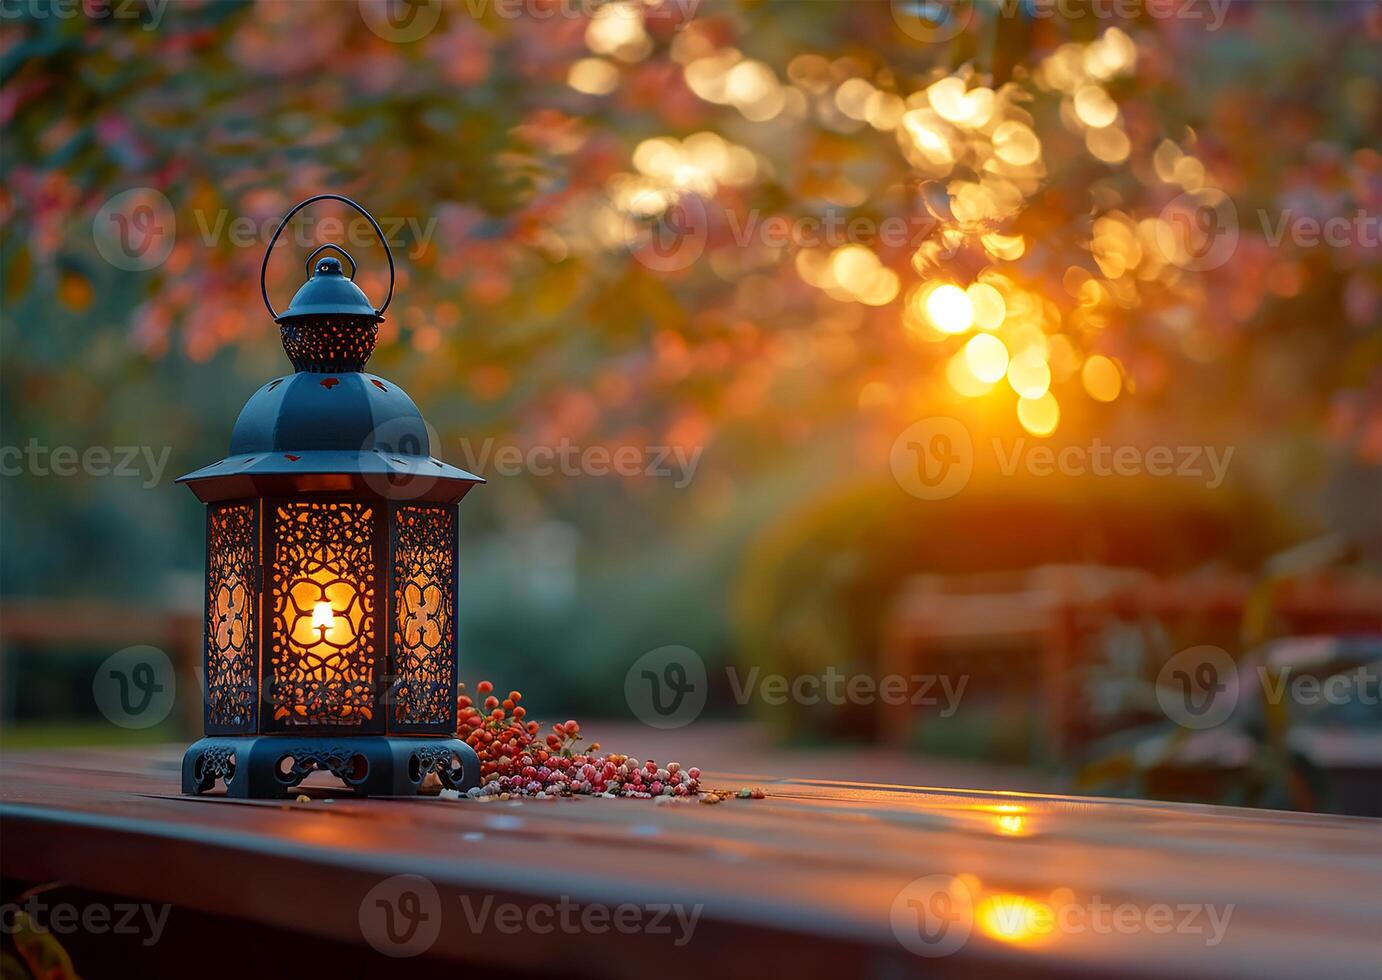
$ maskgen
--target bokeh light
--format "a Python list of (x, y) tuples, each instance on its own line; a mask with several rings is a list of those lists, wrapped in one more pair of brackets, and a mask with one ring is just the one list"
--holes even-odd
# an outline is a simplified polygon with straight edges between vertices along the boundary
[(1091, 397), (1102, 402), (1111, 402), (1117, 398), (1122, 388), (1122, 375), (1117, 365), (1110, 359), (1102, 355), (1094, 355), (1086, 360), (1081, 370), (1081, 378), (1084, 388)]
[(1017, 410), (1019, 420), (1024, 429), (1035, 436), (1047, 436), (1054, 432), (1059, 423), (1060, 417), (1059, 404), (1049, 391), (1034, 399), (1024, 397), (1019, 399)]
[(1009, 362), (1008, 351), (1000, 339), (991, 334), (986, 333), (973, 336), (964, 348), (965, 359), (975, 377), (981, 381), (991, 383), (1000, 380), (1007, 371)]
[(927, 315), (935, 326), (943, 332), (953, 334), (963, 333), (974, 324), (974, 310), (970, 299), (965, 290), (953, 284), (941, 284), (931, 290), (924, 301)]
[(985, 330), (996, 330), (1002, 325), (1006, 312), (1006, 305), (1001, 293), (991, 285), (981, 282), (975, 282), (964, 290), (970, 301), (974, 325)]
[(1052, 373), (1046, 360), (1037, 348), (1031, 347), (1016, 355), (1007, 367), (1007, 373), (1010, 386), (1020, 396), (1026, 399), (1039, 399), (1049, 391)]
[(599, 58), (585, 58), (574, 62), (568, 71), (567, 82), (574, 90), (593, 95), (603, 95), (611, 92), (618, 86), (619, 74), (618, 68), (609, 62)]

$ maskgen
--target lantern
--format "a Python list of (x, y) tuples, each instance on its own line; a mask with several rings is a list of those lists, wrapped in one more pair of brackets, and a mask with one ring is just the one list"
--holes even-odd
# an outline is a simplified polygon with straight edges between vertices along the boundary
[[(251, 395), (234, 426), (229, 457), (181, 478), (207, 507), (204, 736), (187, 750), (183, 763), (183, 793), (203, 793), (222, 781), (230, 797), (284, 797), (313, 771), (329, 771), (361, 795), (414, 795), (430, 772), (446, 787), (463, 790), (479, 784), (479, 758), (455, 733), (457, 645), (457, 503), (481, 479), (432, 457), (427, 427), (414, 402), (397, 384), (363, 371), (393, 293), (394, 259), (374, 217), (348, 198), (324, 193), (295, 206), (276, 229), (261, 267), (261, 291), (296, 373), (271, 380)], [(389, 294), (377, 310), (353, 281), (356, 262), (338, 245), (322, 245), (307, 258), (308, 279), (282, 314), (275, 313), (264, 282), (268, 262), (282, 229), (301, 208), (320, 200), (339, 200), (363, 214), (384, 244), (390, 271)], [(321, 254), (331, 250), (350, 262), (348, 277), (339, 258)]]

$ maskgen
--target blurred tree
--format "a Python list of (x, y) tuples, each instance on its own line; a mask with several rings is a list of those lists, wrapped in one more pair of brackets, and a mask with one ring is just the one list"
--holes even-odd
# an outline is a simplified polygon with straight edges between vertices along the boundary
[[(401, 258), (399, 290), (375, 369), (401, 378), (441, 428), (449, 456), (458, 437), (521, 445), (712, 447), (686, 492), (638, 475), (593, 492), (584, 480), (526, 478), (477, 506), (486, 526), (524, 526), (576, 513), (586, 542), (640, 542), (634, 559), (614, 547), (584, 551), (586, 565), (663, 557), (664, 586), (694, 620), (706, 593), (688, 593), (667, 555), (688, 556), (703, 590), (728, 577), (750, 520), (858, 470), (886, 482), (888, 446), (913, 419), (952, 414), (984, 438), (1179, 440), (1240, 446), (1236, 479), (1292, 508), (1378, 536), (1366, 506), (1382, 456), (1378, 312), (1378, 10), (1374, 4), (1234, 4), (1224, 11), (1147, 1), (1134, 19), (1111, 21), (1096, 8), (993, 2), (563, 2), (418, 4), (406, 17), (388, 3), (185, 0), (130, 8), (141, 17), (26, 15), (0, 23), (3, 381), (4, 442), (166, 443), (179, 473), (221, 453), (228, 419), (255, 380), (282, 368), (255, 283), (268, 230), (295, 200), (327, 188), (361, 198), (383, 221)], [(135, 491), (90, 501), (82, 481), (48, 494), (24, 479), (7, 485), (4, 591), (148, 586), (124, 564), (192, 567), (193, 507), (172, 521)], [(307, 214), (272, 266), (270, 288), (282, 303), (297, 281), (301, 244), (344, 237), (368, 293), (382, 292), (380, 254), (342, 212)], [(1301, 219), (1345, 219), (1339, 245), (1311, 242)]]

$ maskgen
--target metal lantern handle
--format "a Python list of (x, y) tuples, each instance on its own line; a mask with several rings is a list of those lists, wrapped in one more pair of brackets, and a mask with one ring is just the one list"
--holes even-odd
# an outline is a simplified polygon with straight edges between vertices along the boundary
[[(300, 211), (309, 205), (324, 200), (334, 200), (344, 203), (358, 212), (367, 219), (384, 247), (388, 262), (390, 277), (388, 292), (383, 305), (375, 310), (375, 314), (381, 317), (391, 302), (395, 281), (395, 265), (389, 244), (379, 224), (367, 210), (356, 202), (342, 195), (328, 193), (314, 196), (304, 200), (292, 208), (285, 216), (274, 233), (266, 250), (261, 269), (261, 293), (264, 303), (275, 322), (279, 316), (273, 308), (268, 295), (266, 281), (267, 269), (273, 248), (288, 222)], [(319, 247), (308, 260), (309, 275), (312, 260), (325, 248), (335, 248), (351, 262), (353, 279), (356, 261), (342, 249), (334, 245), (325, 245)]]
[(357, 265), (353, 257), (342, 247), (333, 243), (327, 243), (317, 247), (308, 257), (305, 262), (305, 271), (309, 279), (313, 274), (313, 262), (323, 251), (334, 250), (349, 261), (351, 269), (350, 274), (351, 280), (355, 278)]

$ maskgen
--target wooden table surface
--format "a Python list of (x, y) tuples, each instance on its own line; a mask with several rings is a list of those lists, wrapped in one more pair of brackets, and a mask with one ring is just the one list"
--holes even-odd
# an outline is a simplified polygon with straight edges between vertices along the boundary
[[(948, 976), (1372, 977), (1382, 962), (1382, 821), (1193, 805), (867, 784), (707, 771), (707, 786), (763, 786), (769, 798), (719, 803), (586, 799), (542, 801), (355, 800), (314, 787), (312, 802), (291, 803), (180, 797), (178, 792), (179, 749), (17, 751), (0, 756), (0, 864), (7, 881), (53, 881), (252, 924), (359, 950), (359, 960), (409, 970), (441, 958), (504, 968), (515, 975), (616, 976), (762, 975), (786, 970), (806, 976)], [(391, 880), (398, 875), (419, 875), (436, 888), (436, 933), (417, 960), (379, 956), (375, 907), (415, 879)], [(631, 902), (626, 933), (592, 919), (559, 919), (561, 906), (616, 908)], [(1056, 925), (1027, 916), (1037, 902), (1061, 911)], [(499, 907), (513, 907), (531, 928), (501, 918)]]

